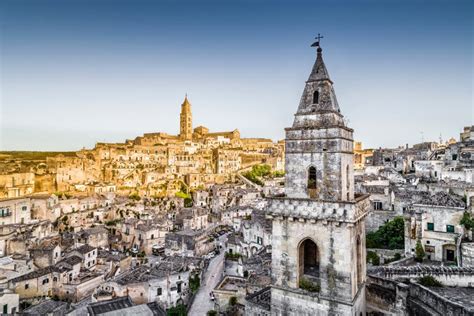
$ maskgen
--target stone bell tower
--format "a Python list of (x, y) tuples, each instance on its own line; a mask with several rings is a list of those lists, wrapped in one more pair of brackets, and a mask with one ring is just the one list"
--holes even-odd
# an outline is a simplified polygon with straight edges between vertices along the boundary
[(353, 154), (353, 130), (346, 126), (338, 104), (333, 86), (324, 62), (319, 41), (313, 44), (317, 49), (317, 58), (307, 81), (294, 119), (293, 126), (285, 129), (286, 133), (285, 145), (286, 172), (285, 197), (269, 198), (267, 216), (273, 220), (272, 248), (272, 268), (271, 315), (365, 315), (365, 285), (366, 273), (365, 238), (365, 218), (368, 208), (368, 196), (354, 197)]
[(179, 135), (181, 140), (191, 140), (193, 131), (192, 128), (192, 118), (191, 105), (188, 100), (186, 95), (185, 99), (182, 104), (181, 106), (180, 121), (180, 133)]

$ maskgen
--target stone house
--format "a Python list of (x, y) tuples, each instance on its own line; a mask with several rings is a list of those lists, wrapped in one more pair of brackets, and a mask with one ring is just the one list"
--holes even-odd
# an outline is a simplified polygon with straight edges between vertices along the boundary
[(244, 220), (241, 227), (243, 236), (243, 240), (241, 245), (243, 254), (245, 257), (249, 257), (256, 253), (262, 248), (271, 245), (272, 235), (272, 221), (266, 218), (264, 211), (254, 210), (251, 215), (250, 219)]
[(420, 240), (424, 248), (427, 259), (435, 261), (450, 262), (454, 263), (460, 255), (460, 245), (464, 231), (464, 227), (459, 223), (465, 211), (465, 204), (461, 197), (443, 192), (438, 192), (433, 195), (428, 194), (424, 194), (413, 204), (413, 208), (405, 213), (405, 256), (414, 256), (417, 241)]
[(223, 225), (232, 226), (236, 231), (240, 231), (240, 227), (241, 221), (235, 219), (244, 219), (250, 217), (251, 215), (255, 210), (253, 207), (249, 206), (235, 206), (229, 208), (222, 212), (221, 213), (221, 224)]
[(53, 194), (54, 195), (42, 194), (36, 194), (31, 196), (32, 206), (32, 212), (31, 217), (35, 219), (44, 220), (48, 220), (53, 222), (59, 218), (61, 214), (61, 211), (59, 205), (59, 198)]
[(62, 281), (65, 282), (71, 282), (78, 277), (81, 272), (81, 268), (83, 264), (83, 259), (80, 257), (76, 255), (72, 255), (68, 257), (67, 257), (59, 262), (56, 266), (60, 268), (65, 268), (68, 272), (67, 271), (66, 278)]
[(190, 257), (173, 256), (164, 258), (160, 263), (152, 267), (142, 265), (136, 268), (121, 274), (100, 286), (93, 295), (96, 300), (101, 300), (101, 296), (110, 297), (122, 297), (129, 296), (134, 304), (140, 304), (156, 302), (165, 308), (169, 308), (181, 303), (186, 303), (190, 293), (189, 286), (189, 280), (190, 276), (196, 274), (200, 276), (202, 265), (202, 259)]
[(71, 198), (67, 199), (59, 199), (59, 206), (61, 211), (61, 215), (67, 214), (78, 211), (79, 209), (79, 199), (75, 198)]
[(414, 165), (415, 173), (416, 176), (421, 178), (430, 179), (440, 180), (441, 179), (443, 170), (444, 162), (440, 160), (417, 160), (419, 161), (414, 161)]
[(143, 251), (147, 255), (151, 255), (153, 246), (159, 244), (164, 244), (164, 237), (165, 233), (162, 231), (158, 225), (154, 225), (151, 221), (147, 223), (142, 223), (137, 225), (135, 229), (135, 239), (133, 247), (139, 251)]
[(208, 216), (208, 210), (203, 208), (197, 207), (192, 207), (190, 208), (182, 208), (175, 217), (174, 225), (176, 229), (183, 230), (200, 230), (207, 229), (209, 225)]
[(206, 208), (209, 204), (210, 206), (211, 198), (209, 192), (205, 190), (196, 190), (192, 192), (193, 198), (193, 202), (194, 206), (198, 207), (202, 207)]
[(14, 173), (0, 174), (0, 199), (11, 198), (16, 198), (31, 194), (34, 192), (35, 174), (32, 172), (16, 172)]
[(118, 273), (122, 273), (131, 269), (132, 257), (119, 252), (113, 251), (109, 251), (101, 249), (98, 249), (97, 262), (97, 269), (100, 271), (105, 271), (110, 277), (114, 276)]
[(67, 275), (71, 270), (67, 268), (63, 267), (50, 266), (50, 267), (39, 269), (23, 275), (12, 279), (9, 283), (9, 288), (19, 295), (20, 299), (47, 296), (51, 296), (57, 294), (58, 288), (62, 281), (67, 279)]
[(95, 226), (82, 231), (78, 232), (79, 237), (78, 242), (89, 245), (96, 248), (109, 248), (109, 239), (108, 241), (109, 234), (108, 230), (103, 226)]
[(87, 273), (82, 273), (76, 278), (70, 281), (65, 282), (59, 289), (59, 296), (61, 299), (73, 302), (78, 302), (88, 297), (90, 297), (97, 287), (104, 283), (104, 275), (100, 273), (93, 273), (89, 272)]
[(18, 311), (19, 313), (19, 296), (17, 293), (13, 293), (11, 290), (7, 289), (1, 289), (0, 292), (0, 312), (4, 315), (15, 315)]
[(169, 231), (170, 227), (167, 226), (167, 220), (165, 219), (158, 224), (156, 219), (154, 220), (141, 220), (134, 218), (130, 218), (124, 221), (123, 221), (119, 229), (118, 233), (121, 237), (121, 249), (125, 250), (128, 249), (133, 249), (136, 251), (143, 251), (147, 254), (151, 254), (154, 245), (164, 245), (166, 233)]
[(210, 239), (208, 233), (205, 231), (181, 231), (177, 232), (171, 232), (166, 235), (165, 240), (165, 254), (168, 256), (174, 255), (187, 256), (202, 256), (206, 254), (215, 249), (216, 246), (214, 241)]
[(23, 198), (10, 198), (4, 199), (0, 201), (0, 225), (22, 224), (26, 224), (30, 223), (31, 219), (31, 205), (32, 207), (31, 199), (27, 197)]
[(61, 248), (57, 241), (49, 240), (44, 241), (29, 248), (29, 253), (31, 258), (32, 258), (35, 265), (40, 268), (45, 268), (54, 265), (61, 260)]
[(216, 287), (212, 291), (214, 295), (216, 300), (216, 304), (221, 312), (226, 311), (229, 306), (229, 301), (231, 297), (237, 297), (237, 304), (243, 304), (245, 300), (247, 294), (246, 289), (246, 279), (242, 277), (234, 276), (229, 276), (225, 275), (220, 281)]
[(215, 165), (215, 173), (219, 174), (223, 174), (234, 173), (241, 169), (241, 162), (240, 151), (238, 150), (226, 149), (222, 149), (218, 148), (214, 150), (213, 154)]
[(87, 270), (94, 270), (95, 266), (97, 262), (98, 249), (89, 245), (85, 244), (85, 245), (80, 246), (71, 250), (67, 255), (67, 256), (71, 256), (75, 255), (81, 258), (82, 258), (82, 268), (86, 269)]

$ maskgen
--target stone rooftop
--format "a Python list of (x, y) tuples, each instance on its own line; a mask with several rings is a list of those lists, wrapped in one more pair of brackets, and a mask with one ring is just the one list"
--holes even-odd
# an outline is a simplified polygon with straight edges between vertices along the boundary
[(249, 220), (245, 220), (244, 222), (252, 224), (258, 223), (259, 224), (264, 228), (266, 232), (271, 233), (272, 231), (272, 220), (266, 218), (265, 213), (265, 211), (255, 210), (254, 210), (251, 215), (251, 219)]
[(271, 303), (271, 287), (267, 287), (254, 293), (247, 296), (246, 300), (252, 303), (260, 306), (264, 309), (268, 311), (270, 311)]
[(82, 258), (78, 256), (74, 255), (73, 255), (64, 259), (57, 263), (59, 265), (63, 264), (74, 265), (78, 264), (82, 262)]
[(143, 282), (147, 282), (148, 280), (165, 277), (170, 274), (174, 274), (182, 272), (189, 271), (193, 267), (200, 267), (202, 260), (202, 258), (178, 256), (172, 256), (164, 258), (158, 265), (152, 267), (143, 265), (119, 275), (115, 279), (116, 282), (120, 284), (130, 284)]
[(474, 275), (474, 267), (441, 266), (429, 265), (415, 265), (413, 266), (385, 266), (373, 267), (368, 269), (367, 273), (370, 274), (382, 276), (392, 276), (399, 275), (397, 276), (410, 275), (421, 275), (430, 274), (434, 275), (439, 274), (455, 274)]
[(76, 251), (77, 251), (82, 254), (86, 254), (92, 251), (97, 248), (91, 246), (87, 244), (86, 244), (79, 247), (71, 250)]
[(415, 204), (428, 205), (441, 206), (454, 207), (465, 208), (466, 204), (460, 196), (453, 194), (449, 194), (445, 192), (438, 192), (432, 195), (424, 194), (420, 195), (419, 199), (414, 201)]
[(80, 232), (83, 237), (96, 234), (108, 233), (108, 231), (104, 226), (100, 225), (101, 226), (97, 226), (86, 229)]
[(120, 261), (128, 256), (120, 252), (116, 252), (116, 254), (114, 254), (109, 251), (102, 249), (98, 249), (98, 253), (97, 257), (100, 258), (106, 259), (112, 261)]
[(465, 306), (469, 307), (474, 308), (474, 288), (458, 287), (429, 287), (430, 290), (447, 299), (452, 302)]
[(87, 308), (90, 315), (102, 315), (111, 312), (113, 312), (133, 306), (131, 299), (127, 296), (125, 297), (121, 297), (110, 300), (98, 302), (90, 304)]
[(28, 308), (24, 310), (22, 314), (25, 315), (61, 315), (65, 313), (69, 308), (68, 303), (63, 301), (47, 300), (39, 303)]
[(22, 281), (34, 279), (51, 273), (56, 272), (61, 273), (66, 271), (70, 271), (70, 269), (63, 267), (50, 266), (45, 268), (36, 270), (20, 276), (15, 278), (10, 281), (15, 282), (20, 282)]

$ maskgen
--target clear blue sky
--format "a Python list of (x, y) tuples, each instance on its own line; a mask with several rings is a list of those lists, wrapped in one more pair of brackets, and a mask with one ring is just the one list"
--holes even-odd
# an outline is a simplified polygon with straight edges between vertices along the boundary
[(318, 32), (323, 34), (324, 59), (333, 80), (341, 109), (355, 132), (355, 137), (368, 147), (391, 146), (420, 142), (422, 131), (425, 140), (438, 140), (440, 132), (445, 139), (452, 136), (458, 137), (462, 127), (473, 123), (473, 1), (399, 1), (385, 0), (363, 1), (124, 1), (101, 0), (88, 1), (2, 0), (0, 5), (1, 75), (0, 150), (73, 150), (93, 146), (97, 140), (114, 142), (156, 131), (178, 133), (180, 105), (186, 92), (191, 100), (195, 126), (204, 125), (215, 131), (239, 129), (243, 137), (268, 137), (276, 140), (284, 137), (283, 129), (291, 125), (303, 88), (315, 58), (315, 50), (309, 47)]

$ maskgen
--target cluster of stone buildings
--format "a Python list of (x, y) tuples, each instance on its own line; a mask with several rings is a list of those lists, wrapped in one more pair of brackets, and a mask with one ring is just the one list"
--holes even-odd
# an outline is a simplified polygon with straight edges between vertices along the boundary
[(231, 227), (233, 221), (242, 221), (249, 211), (231, 215), (230, 209), (255, 209), (264, 203), (261, 192), (238, 181), (215, 185), (191, 192), (191, 205), (185, 206), (185, 198), (176, 196), (164, 197), (126, 197), (114, 192), (91, 193), (83, 195), (33, 193), (22, 197), (1, 199), (0, 252), (0, 288), (3, 292), (0, 301), (8, 313), (22, 312), (33, 313), (38, 310), (75, 314), (88, 306), (80, 303), (87, 299), (97, 303), (129, 298), (131, 305), (162, 312), (173, 307), (187, 304), (193, 294), (190, 289), (191, 279), (203, 277), (208, 261), (205, 257), (210, 253), (219, 249), (219, 242), (208, 236), (225, 227)]
[(0, 156), (2, 164), (0, 171), (0, 198), (20, 197), (34, 193), (81, 192), (86, 195), (113, 192), (128, 194), (135, 192), (143, 196), (171, 196), (184, 188), (188, 190), (232, 180), (237, 172), (255, 164), (266, 163), (281, 171), (284, 167), (284, 147), (282, 142), (276, 143), (269, 139), (253, 138), (241, 138), (238, 130), (227, 132), (211, 132), (204, 126), (193, 127), (191, 105), (186, 97), (181, 107), (180, 122), (180, 132), (177, 136), (164, 133), (149, 133), (123, 143), (97, 143), (95, 148), (41, 157), (16, 157), (14, 153)]

